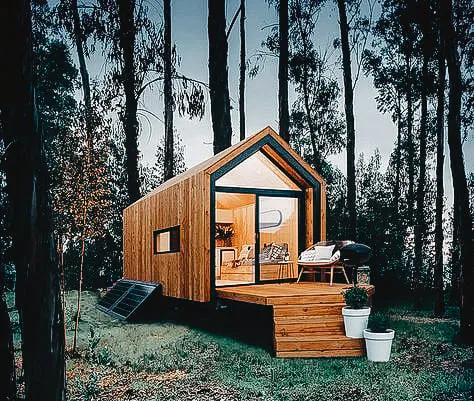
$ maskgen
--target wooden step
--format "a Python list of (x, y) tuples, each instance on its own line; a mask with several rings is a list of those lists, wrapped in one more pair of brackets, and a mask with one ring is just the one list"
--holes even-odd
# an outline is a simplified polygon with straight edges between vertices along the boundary
[(329, 335), (325, 336), (303, 336), (281, 337), (275, 337), (275, 348), (276, 352), (289, 351), (314, 351), (337, 350), (355, 350), (364, 351), (365, 346), (364, 339), (357, 339), (349, 338), (343, 335)]
[(284, 323), (275, 323), (274, 328), (275, 337), (307, 336), (318, 335), (324, 336), (331, 335), (344, 335), (344, 325), (342, 321), (336, 321), (332, 322), (310, 322), (286, 324)]
[(305, 295), (296, 297), (294, 296), (283, 296), (268, 298), (268, 304), (275, 305), (292, 305), (311, 304), (334, 303), (340, 303), (344, 302), (342, 294), (323, 294), (319, 295)]
[(343, 317), (341, 312), (340, 314), (330, 315), (315, 316), (307, 315), (302, 315), (280, 316), (274, 316), (274, 320), (275, 324), (286, 324), (309, 323), (326, 323), (343, 322)]
[(276, 351), (276, 357), (289, 358), (310, 358), (333, 357), (360, 357), (365, 355), (365, 349), (340, 349), (336, 350), (309, 351)]
[(312, 304), (283, 305), (274, 305), (274, 317), (285, 316), (314, 316), (337, 315), (342, 315), (342, 309), (345, 305), (345, 303), (334, 303)]

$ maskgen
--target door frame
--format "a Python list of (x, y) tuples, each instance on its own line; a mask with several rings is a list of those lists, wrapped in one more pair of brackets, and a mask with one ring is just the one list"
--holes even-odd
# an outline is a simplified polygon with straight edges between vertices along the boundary
[[(322, 184), (301, 165), (296, 158), (275, 139), (269, 135), (262, 138), (243, 151), (232, 158), (216, 170), (209, 174), (210, 186), (209, 206), (210, 214), (209, 218), (210, 226), (210, 242), (209, 246), (210, 260), (209, 264), (210, 286), (211, 299), (215, 299), (216, 295), (215, 277), (215, 196), (216, 182), (219, 178), (253, 154), (260, 151), (267, 157), (291, 180), (300, 188), (304, 194), (306, 188), (313, 188), (312, 200), (313, 236), (313, 242), (320, 241), (321, 217), (321, 211), (322, 203), (321, 199), (322, 189)], [(307, 185), (303, 186), (286, 169), (281, 163), (265, 150), (265, 146), (269, 147), (274, 151), (304, 180)], [(303, 233), (303, 240), (299, 242), (299, 247), (304, 246), (306, 239), (306, 233)], [(306, 213), (306, 209), (303, 207), (300, 212)], [(245, 188), (237, 188), (235, 189), (245, 190)]]
[[(248, 283), (236, 284), (225, 286), (219, 286), (219, 288), (233, 286), (244, 286), (260, 284), (268, 284), (286, 282), (295, 282), (296, 278), (279, 279), (271, 280), (260, 280), (260, 230), (259, 225), (260, 221), (259, 204), (260, 197), (266, 197), (289, 198), (298, 200), (298, 254), (304, 250), (306, 226), (305, 205), (305, 194), (304, 190), (280, 190), (274, 189), (252, 188), (231, 187), (223, 186), (215, 186), (212, 196), (215, 200), (216, 193), (238, 193), (255, 195), (255, 208), (254, 219), (255, 228), (254, 239), (255, 255), (254, 272), (255, 278), (253, 283)], [(213, 267), (211, 270), (211, 277), (212, 287), (215, 288), (215, 258), (211, 256), (211, 263)], [(213, 248), (215, 253), (215, 224), (210, 226), (211, 230), (210, 236), (211, 240), (214, 244)], [(210, 212), (215, 215), (215, 208)]]

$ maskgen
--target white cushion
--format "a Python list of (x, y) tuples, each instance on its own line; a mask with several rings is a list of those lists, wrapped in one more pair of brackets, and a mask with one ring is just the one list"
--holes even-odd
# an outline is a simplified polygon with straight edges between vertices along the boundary
[[(315, 246), (313, 249), (302, 252), (299, 259), (300, 261), (307, 262), (321, 261), (322, 260), (327, 261), (331, 260), (333, 256), (332, 253), (334, 249), (335, 245), (331, 245), (329, 246)], [(339, 257), (339, 254), (335, 259), (336, 261)], [(335, 255), (339, 253), (336, 251)]]
[(316, 246), (314, 247), (314, 251), (316, 251), (318, 256), (316, 260), (321, 260), (319, 259), (327, 260), (331, 258), (332, 256), (333, 251), (335, 247), (335, 245), (331, 245), (329, 246)]
[(312, 262), (314, 261), (317, 254), (315, 251), (311, 250), (307, 250), (302, 252), (299, 259), (301, 261), (308, 262)]

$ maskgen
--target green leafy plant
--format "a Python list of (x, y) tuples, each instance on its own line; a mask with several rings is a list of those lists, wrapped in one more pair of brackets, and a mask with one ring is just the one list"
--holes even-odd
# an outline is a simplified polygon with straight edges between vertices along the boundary
[(99, 380), (99, 376), (96, 372), (92, 372), (84, 382), (80, 377), (76, 377), (76, 382), (75, 384), (80, 394), (80, 401), (92, 401), (96, 399), (100, 392), (99, 386), (98, 384)]
[(389, 319), (387, 315), (385, 313), (381, 312), (377, 312), (375, 313), (374, 313), (369, 316), (368, 325), (368, 329), (375, 333), (382, 333), (386, 332), (389, 327)]
[(347, 307), (354, 309), (362, 309), (368, 306), (368, 295), (366, 289), (358, 286), (354, 286), (342, 292)]
[(227, 241), (231, 239), (232, 238), (234, 234), (234, 230), (232, 226), (224, 224), (216, 224), (216, 239)]

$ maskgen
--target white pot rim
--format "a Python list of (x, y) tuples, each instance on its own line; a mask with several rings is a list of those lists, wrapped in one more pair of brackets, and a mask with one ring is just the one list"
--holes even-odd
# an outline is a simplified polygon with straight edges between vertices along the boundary
[(369, 329), (364, 329), (364, 338), (371, 340), (378, 340), (382, 341), (387, 340), (391, 340), (394, 338), (395, 332), (393, 329), (387, 329), (386, 332), (379, 333), (373, 332)]
[(370, 315), (371, 309), (372, 308), (368, 307), (360, 309), (356, 309), (350, 308), (346, 306), (342, 308), (342, 315), (345, 316), (358, 316), (358, 317), (362, 316), (366, 316)]

